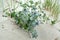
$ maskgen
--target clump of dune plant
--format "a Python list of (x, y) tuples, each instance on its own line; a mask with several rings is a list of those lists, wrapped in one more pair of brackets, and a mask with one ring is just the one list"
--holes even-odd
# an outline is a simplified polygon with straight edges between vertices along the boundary
[(33, 38), (37, 38), (38, 35), (36, 29), (35, 31), (35, 27), (39, 24), (38, 17), (40, 16), (39, 11), (36, 10), (39, 8), (35, 7), (38, 5), (38, 2), (35, 3), (31, 0), (23, 4), (22, 2), (18, 2), (21, 7), (23, 7), (23, 10), (21, 11), (16, 12), (15, 10), (17, 9), (13, 9), (8, 13), (6, 13), (10, 15), (9, 16), (15, 20), (16, 24), (20, 26), (20, 28), (21, 28), (29, 32), (29, 34), (30, 32)]

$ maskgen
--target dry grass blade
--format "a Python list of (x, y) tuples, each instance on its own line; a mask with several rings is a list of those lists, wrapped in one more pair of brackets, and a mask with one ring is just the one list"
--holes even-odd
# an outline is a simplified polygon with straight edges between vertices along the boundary
[(45, 0), (44, 5), (45, 10), (49, 11), (54, 18), (57, 19), (58, 15), (60, 12), (60, 6), (58, 2), (58, 0)]

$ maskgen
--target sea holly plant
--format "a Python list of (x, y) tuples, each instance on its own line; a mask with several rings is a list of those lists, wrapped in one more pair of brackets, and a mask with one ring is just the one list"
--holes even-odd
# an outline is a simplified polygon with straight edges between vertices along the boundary
[(19, 3), (22, 8), (23, 6), (23, 10), (21, 11), (16, 12), (16, 8), (14, 11), (14, 9), (9, 12), (8, 12), (11, 18), (13, 18), (15, 20), (16, 24), (20, 26), (20, 28), (21, 28), (29, 32), (32, 36), (32, 38), (37, 38), (38, 35), (36, 30), (35, 29), (35, 28), (39, 23), (38, 17), (40, 16), (38, 9), (36, 6), (38, 5), (38, 2), (35, 3), (31, 0), (23, 4), (22, 2), (17, 2)]

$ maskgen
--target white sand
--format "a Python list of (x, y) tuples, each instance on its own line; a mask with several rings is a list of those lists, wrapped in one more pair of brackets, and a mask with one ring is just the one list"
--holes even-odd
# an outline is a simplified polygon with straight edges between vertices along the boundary
[[(29, 37), (28, 33), (18, 27), (12, 19), (8, 17), (4, 17), (2, 16), (2, 13), (0, 13), (0, 40), (33, 40), (32, 38)], [(44, 25), (42, 24), (36, 27), (36, 29), (38, 33), (38, 38), (36, 40), (55, 40), (55, 39), (59, 39), (60, 40), (59, 37), (60, 36), (60, 32), (57, 30), (52, 26), (48, 24), (45, 24)], [(35, 40), (35, 39), (34, 40)]]

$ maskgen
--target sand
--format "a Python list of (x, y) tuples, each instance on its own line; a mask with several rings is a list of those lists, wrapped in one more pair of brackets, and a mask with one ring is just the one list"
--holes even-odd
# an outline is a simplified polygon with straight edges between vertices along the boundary
[[(5, 17), (1, 16), (4, 14), (1, 12), (0, 13), (0, 40), (34, 40), (36, 39), (30, 38), (30, 37), (28, 33), (15, 24), (14, 20), (9, 17)], [(60, 32), (54, 27), (48, 24), (40, 24), (40, 25), (36, 27), (36, 28), (38, 35), (37, 39), (36, 40), (53, 40), (57, 39), (60, 40)]]

